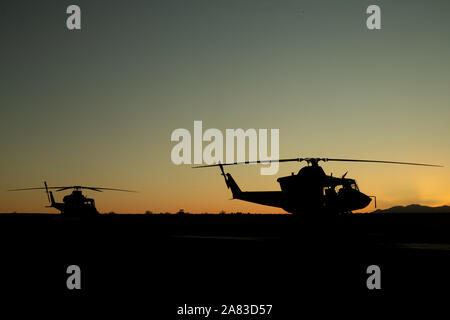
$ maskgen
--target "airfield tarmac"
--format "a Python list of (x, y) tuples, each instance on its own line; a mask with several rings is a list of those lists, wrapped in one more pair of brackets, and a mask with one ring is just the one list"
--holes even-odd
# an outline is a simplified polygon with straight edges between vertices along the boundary
[[(11, 295), (87, 299), (104, 298), (142, 300), (163, 312), (172, 312), (179, 304), (215, 304), (236, 303), (275, 304), (274, 313), (292, 314), (300, 305), (311, 306), (312, 302), (341, 299), (394, 297), (400, 294), (417, 295), (439, 293), (446, 290), (450, 284), (450, 277), (447, 272), (450, 268), (450, 216), (444, 214), (354, 215), (323, 219), (278, 215), (158, 215), (127, 215), (123, 214), (101, 215), (89, 220), (63, 217), (56, 214), (0, 214), (0, 240), (3, 246), (1, 267), (2, 289)], [(73, 264), (79, 265), (82, 271), (82, 291), (71, 291), (66, 288), (66, 267)], [(367, 290), (367, 266), (377, 264), (381, 270), (381, 290)]]

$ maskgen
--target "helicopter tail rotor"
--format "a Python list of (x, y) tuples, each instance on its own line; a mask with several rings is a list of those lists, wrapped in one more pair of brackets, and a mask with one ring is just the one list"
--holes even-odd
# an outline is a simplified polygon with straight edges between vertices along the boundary
[(226, 185), (229, 190), (230, 186), (225, 173), (223, 167), (221, 163), (219, 162), (218, 164), (220, 168), (221, 172), (221, 174), (224, 178)]
[(55, 200), (53, 196), (53, 193), (52, 192), (48, 190), (48, 186), (46, 182), (47, 181), (44, 181), (45, 189), (50, 205), (46, 207), (55, 207)]

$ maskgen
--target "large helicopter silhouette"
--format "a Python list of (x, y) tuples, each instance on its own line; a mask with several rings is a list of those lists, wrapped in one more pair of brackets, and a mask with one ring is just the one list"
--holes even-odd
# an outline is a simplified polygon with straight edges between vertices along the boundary
[[(8, 191), (40, 190), (45, 190), (50, 205), (46, 207), (53, 207), (60, 211), (64, 216), (77, 217), (87, 217), (96, 215), (99, 213), (96, 208), (94, 199), (85, 197), (82, 193), (82, 189), (100, 192), (106, 190), (128, 192), (136, 192), (136, 191), (120, 189), (98, 187), (76, 186), (57, 186), (48, 187), (46, 182), (44, 180), (44, 187), (13, 189)], [(55, 189), (56, 192), (73, 189), (72, 194), (64, 196), (62, 203), (55, 202), (53, 194), (49, 189)]]
[[(201, 168), (219, 166), (227, 187), (231, 190), (234, 199), (238, 199), (259, 204), (281, 208), (292, 214), (309, 213), (341, 214), (364, 208), (368, 206), (371, 201), (371, 197), (375, 197), (375, 207), (376, 205), (376, 200), (375, 196), (368, 196), (360, 191), (355, 180), (346, 177), (346, 172), (341, 178), (325, 174), (324, 170), (317, 164), (321, 161), (325, 162), (330, 161), (357, 162), (380, 163), (436, 167), (443, 167), (439, 165), (405, 162), (373, 160), (349, 159), (323, 158), (291, 158), (287, 159), (250, 161), (197, 166), (193, 168)], [(305, 161), (308, 165), (300, 169), (298, 173), (290, 176), (281, 177), (277, 179), (281, 187), (281, 191), (242, 191), (233, 178), (230, 173), (224, 173), (223, 166), (245, 164), (257, 164), (255, 163), (267, 164), (273, 162), (302, 162)]]

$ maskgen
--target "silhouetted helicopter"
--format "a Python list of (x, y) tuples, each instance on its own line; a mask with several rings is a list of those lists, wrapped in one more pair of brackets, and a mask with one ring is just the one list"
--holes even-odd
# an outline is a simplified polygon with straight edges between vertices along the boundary
[[(53, 207), (60, 211), (64, 216), (79, 217), (83, 217), (97, 215), (98, 213), (96, 208), (94, 199), (85, 197), (80, 190), (85, 189), (100, 192), (107, 190), (129, 192), (137, 192), (135, 191), (110, 188), (78, 186), (70, 186), (48, 187), (46, 182), (44, 182), (44, 187), (31, 188), (13, 189), (8, 191), (40, 190), (45, 190), (50, 204), (48, 207)], [(62, 204), (55, 202), (53, 194), (49, 189), (56, 189), (56, 192), (62, 191), (70, 189), (74, 189), (70, 195), (64, 196)]]
[[(375, 198), (375, 206), (376, 204), (376, 198), (372, 196), (368, 196), (360, 191), (354, 179), (346, 178), (346, 173), (340, 178), (326, 175), (324, 171), (318, 164), (321, 161), (325, 162), (330, 161), (358, 162), (381, 163), (437, 167), (443, 167), (438, 165), (403, 162), (372, 160), (348, 159), (314, 158), (289, 158), (291, 159), (267, 160), (251, 161), (197, 166), (193, 168), (199, 168), (219, 166), (227, 186), (232, 192), (233, 198), (255, 203), (282, 208), (286, 211), (294, 214), (305, 213), (313, 213), (336, 214), (349, 213), (354, 210), (362, 209), (369, 205), (371, 201), (371, 197)], [(222, 166), (242, 164), (257, 164), (255, 163), (267, 164), (273, 162), (303, 162), (307, 162), (308, 166), (302, 167), (296, 175), (293, 172), (291, 176), (280, 177), (276, 180), (280, 183), (281, 191), (242, 191), (233, 178), (230, 173), (225, 173)]]

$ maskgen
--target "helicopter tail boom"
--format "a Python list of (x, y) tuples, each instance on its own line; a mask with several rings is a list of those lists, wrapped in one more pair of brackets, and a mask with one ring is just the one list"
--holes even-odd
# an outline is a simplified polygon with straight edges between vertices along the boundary
[(278, 207), (282, 207), (282, 191), (242, 191), (239, 187), (230, 173), (225, 173), (225, 179), (227, 186), (232, 191), (233, 199), (237, 199), (263, 205)]
[(254, 203), (271, 206), (278, 207), (282, 207), (282, 191), (242, 191), (230, 173), (224, 173), (222, 165), (218, 164), (224, 177), (227, 187), (232, 191), (233, 199), (237, 199)]

